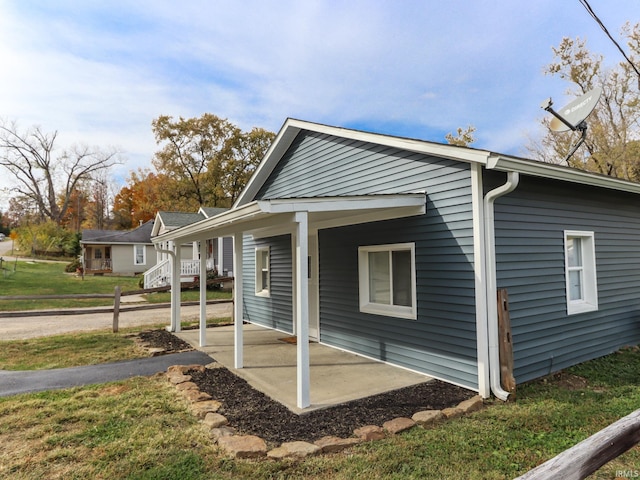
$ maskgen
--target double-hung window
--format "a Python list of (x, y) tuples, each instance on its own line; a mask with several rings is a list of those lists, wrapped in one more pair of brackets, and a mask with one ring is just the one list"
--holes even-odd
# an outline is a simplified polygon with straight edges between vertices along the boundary
[(255, 290), (256, 295), (266, 297), (270, 296), (270, 270), (269, 247), (265, 247), (263, 248), (257, 248), (255, 252), (255, 263), (256, 267)]
[(145, 252), (145, 245), (141, 245), (137, 244), (139, 245), (134, 245), (134, 265), (145, 265), (146, 263)]
[(370, 313), (401, 318), (412, 319), (417, 319), (416, 294), (415, 256), (415, 245), (411, 243), (368, 246), (359, 247), (358, 251), (360, 312)]
[(565, 272), (567, 307), (567, 314), (574, 314), (597, 310), (598, 306), (594, 232), (581, 231), (564, 231), (565, 247)]

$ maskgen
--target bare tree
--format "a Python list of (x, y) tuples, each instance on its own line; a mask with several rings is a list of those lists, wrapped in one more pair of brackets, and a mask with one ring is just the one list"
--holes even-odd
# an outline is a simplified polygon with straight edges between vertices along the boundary
[(59, 155), (55, 155), (54, 149), (58, 131), (46, 133), (39, 127), (33, 127), (23, 132), (19, 130), (16, 122), (6, 124), (0, 124), (0, 165), (6, 168), (12, 175), (17, 185), (12, 190), (18, 194), (29, 199), (35, 204), (42, 219), (49, 219), (59, 224), (65, 215), (73, 192), (80, 182), (91, 179), (93, 175), (105, 170), (118, 163), (118, 152), (114, 150), (104, 152), (99, 149), (81, 145), (61, 151)]

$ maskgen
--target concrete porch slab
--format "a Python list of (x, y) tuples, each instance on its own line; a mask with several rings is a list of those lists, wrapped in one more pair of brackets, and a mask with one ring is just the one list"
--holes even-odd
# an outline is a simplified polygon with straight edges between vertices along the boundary
[(290, 336), (285, 333), (246, 323), (243, 327), (244, 347), (244, 369), (234, 369), (234, 341), (233, 326), (207, 328), (207, 347), (199, 347), (199, 330), (189, 330), (175, 334), (199, 350), (206, 353), (235, 374), (244, 379), (253, 387), (286, 406), (290, 410), (298, 414), (430, 381), (431, 377), (392, 366), (314, 342), (310, 344), (310, 394), (311, 406), (304, 409), (297, 408), (296, 361), (296, 345), (283, 340)]

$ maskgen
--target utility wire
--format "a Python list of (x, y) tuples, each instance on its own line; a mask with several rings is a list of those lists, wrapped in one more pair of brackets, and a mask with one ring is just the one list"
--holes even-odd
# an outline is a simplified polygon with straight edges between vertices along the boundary
[(590, 15), (596, 22), (614, 44), (638, 76), (638, 86), (640, 90), (640, 71), (613, 37), (600, 19), (589, 4), (587, 0), (578, 0), (584, 7)]

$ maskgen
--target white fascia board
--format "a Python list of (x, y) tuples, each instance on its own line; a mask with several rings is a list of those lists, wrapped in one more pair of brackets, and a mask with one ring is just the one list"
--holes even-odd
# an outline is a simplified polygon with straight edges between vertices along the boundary
[(269, 176), (279, 161), (296, 137), (300, 130), (291, 124), (291, 119), (287, 119), (263, 158), (237, 199), (232, 208), (242, 206), (252, 201), (260, 188)]
[(434, 156), (485, 165), (490, 153), (487, 151), (408, 138), (398, 137), (331, 126), (289, 118), (285, 122), (256, 170), (236, 201), (234, 207), (242, 205), (252, 201), (260, 188), (266, 180), (300, 131), (305, 130), (355, 140), (366, 142)]
[(349, 139), (362, 141), (435, 156), (470, 162), (485, 164), (490, 152), (471, 148), (433, 142), (424, 140), (392, 136), (387, 135), (331, 126), (298, 120), (290, 119), (289, 124), (296, 127), (298, 131), (303, 130), (308, 130)]
[(160, 232), (164, 227), (164, 223), (161, 216), (159, 211), (157, 211), (155, 216), (153, 228), (152, 227), (151, 237), (158, 235)]
[(412, 207), (414, 212), (420, 209), (418, 213), (426, 211), (426, 193), (413, 193), (411, 194), (397, 194), (342, 197), (309, 198), (299, 199), (280, 199), (255, 201), (243, 206), (235, 208), (210, 218), (162, 234), (152, 239), (153, 243), (158, 243), (169, 240), (176, 242), (192, 241), (211, 237), (211, 230), (217, 230), (215, 236), (221, 236), (220, 231), (225, 235), (235, 232), (247, 231), (257, 228), (270, 228), (269, 222), (278, 223), (269, 217), (276, 214), (284, 214), (305, 211), (311, 213), (318, 212), (369, 211), (376, 209), (390, 209), (391, 211), (405, 207)]
[(153, 243), (158, 243), (169, 240), (178, 241), (190, 241), (201, 238), (207, 230), (235, 223), (240, 221), (249, 219), (262, 213), (256, 201), (252, 203), (239, 207), (209, 218), (204, 219), (189, 225), (166, 232), (161, 235), (152, 238)]
[(298, 199), (285, 199), (265, 200), (257, 201), (261, 211), (268, 213), (283, 213), (303, 211), (312, 212), (361, 210), (369, 209), (407, 207), (421, 206), (425, 204), (425, 193), (416, 193), (412, 194), (398, 194), (380, 195), (337, 197), (322, 197)]
[(488, 160), (487, 165), (487, 169), (503, 171), (513, 171), (528, 175), (564, 181), (633, 193), (640, 193), (640, 183), (638, 183), (567, 167), (531, 160), (498, 155), (492, 155)]

